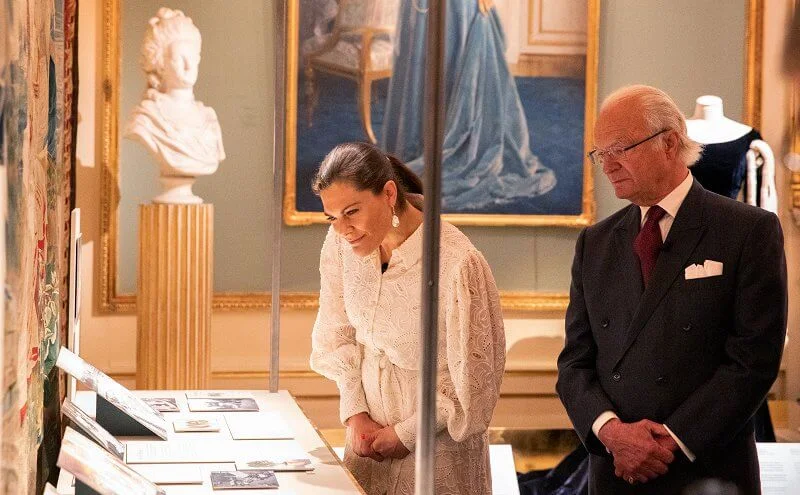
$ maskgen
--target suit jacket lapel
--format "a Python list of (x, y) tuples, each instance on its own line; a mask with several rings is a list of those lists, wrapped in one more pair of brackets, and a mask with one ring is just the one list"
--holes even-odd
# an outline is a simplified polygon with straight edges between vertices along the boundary
[(620, 220), (615, 229), (616, 254), (618, 253), (618, 267), (625, 275), (625, 283), (620, 295), (624, 304), (628, 309), (628, 315), (633, 314), (639, 304), (643, 289), (643, 281), (638, 259), (633, 250), (633, 242), (640, 228), (641, 209), (635, 205), (631, 205), (629, 212)]
[[(688, 194), (677, 213), (676, 217), (664, 243), (664, 247), (659, 255), (649, 284), (643, 293), (626, 334), (626, 339), (615, 362), (616, 366), (636, 339), (677, 277), (683, 270), (690, 256), (705, 232), (705, 225), (703, 213), (705, 191), (695, 179)], [(632, 243), (629, 251), (633, 254)], [(641, 273), (636, 265), (637, 273)]]

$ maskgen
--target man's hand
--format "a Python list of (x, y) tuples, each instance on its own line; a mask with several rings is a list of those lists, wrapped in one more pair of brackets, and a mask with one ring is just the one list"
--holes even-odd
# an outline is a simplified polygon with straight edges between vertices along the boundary
[(410, 452), (399, 439), (393, 426), (388, 426), (378, 431), (371, 447), (377, 453), (381, 455), (385, 458), (395, 458), (400, 459), (406, 457)]
[(354, 453), (359, 456), (371, 458), (380, 463), (384, 458), (384, 456), (374, 451), (372, 446), (377, 434), (383, 427), (374, 421), (366, 412), (362, 412), (347, 419), (346, 423), (350, 437), (350, 444)]
[[(665, 436), (672, 440), (663, 425), (645, 419), (635, 423), (624, 423), (618, 419), (611, 419), (598, 431), (598, 437), (614, 457), (615, 474), (632, 484), (637, 482), (644, 483), (668, 472), (668, 464), (674, 462), (673, 448), (669, 448)], [(677, 444), (672, 441), (676, 449)]]
[(678, 452), (680, 447), (671, 435), (665, 429), (663, 434), (658, 433), (654, 433), (654, 438), (661, 446), (666, 448), (672, 452)]

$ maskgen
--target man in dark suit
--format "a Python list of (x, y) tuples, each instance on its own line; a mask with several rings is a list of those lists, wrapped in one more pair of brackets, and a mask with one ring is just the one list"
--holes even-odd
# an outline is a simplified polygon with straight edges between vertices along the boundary
[(583, 230), (577, 241), (566, 326), (566, 344), (559, 358), (557, 391), (579, 436), (590, 453), (590, 493), (680, 494), (686, 485), (699, 479), (714, 478), (735, 482), (744, 495), (760, 493), (759, 470), (751, 417), (776, 379), (784, 342), (787, 313), (786, 270), (781, 227), (775, 214), (707, 192), (693, 179), (687, 167), (697, 160), (701, 148), (687, 137), (684, 118), (674, 102), (662, 91), (648, 86), (632, 86), (616, 91), (602, 105), (595, 128), (595, 149), (589, 156), (611, 181), (617, 197), (633, 203), (604, 220)]

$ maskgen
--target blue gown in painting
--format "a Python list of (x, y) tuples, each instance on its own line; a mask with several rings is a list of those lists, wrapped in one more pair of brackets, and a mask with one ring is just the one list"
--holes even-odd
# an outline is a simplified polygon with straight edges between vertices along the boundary
[[(505, 58), (505, 40), (500, 20), (494, 7), (485, 14), (480, 11), (477, 0), (460, 0), (447, 3), (445, 73), (446, 122), (442, 166), (442, 199), (445, 212), (491, 212), (492, 206), (502, 205), (523, 197), (532, 197), (547, 193), (557, 184), (554, 172), (541, 164), (530, 148), (528, 127), (516, 85)], [(418, 173), (422, 173), (426, 18), (427, 0), (402, 0), (396, 34), (393, 73), (389, 88), (381, 145), (387, 151), (395, 154), (407, 163)]]

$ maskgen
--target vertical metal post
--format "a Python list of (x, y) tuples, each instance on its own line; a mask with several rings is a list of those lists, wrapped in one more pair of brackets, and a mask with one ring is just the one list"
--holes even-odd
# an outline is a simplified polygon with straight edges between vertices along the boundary
[(274, 142), (272, 178), (273, 182), (273, 204), (270, 222), (272, 237), (271, 312), (270, 345), (269, 389), (271, 393), (277, 393), (279, 385), (280, 307), (282, 223), (285, 156), (286, 75), (286, 59), (288, 11), (287, 0), (275, 0), (274, 5), (275, 22), (274, 51), (275, 56), (274, 89)]
[(419, 378), (418, 429), (416, 456), (415, 491), (417, 495), (433, 495), (434, 489), (436, 386), (437, 380), (439, 266), (441, 191), (441, 162), (444, 133), (444, 83), (445, 23), (446, 0), (434, 0), (429, 2), (427, 13), (427, 33), (425, 79), (425, 97), (424, 148), (424, 209), (422, 294), (421, 307), (421, 370)]

